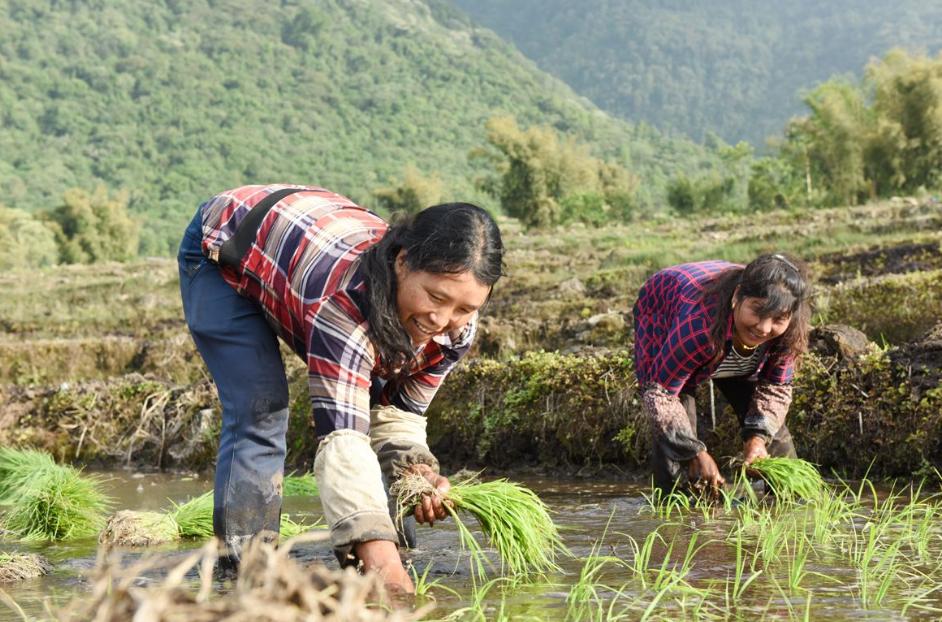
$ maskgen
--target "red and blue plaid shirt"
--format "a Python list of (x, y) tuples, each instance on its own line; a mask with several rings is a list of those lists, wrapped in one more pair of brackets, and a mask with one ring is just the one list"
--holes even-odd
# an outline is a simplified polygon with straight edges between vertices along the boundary
[[(230, 238), (250, 209), (270, 193), (287, 187), (303, 188), (276, 203), (262, 221), (255, 240), (238, 268), (222, 267), (223, 278), (242, 295), (258, 302), (274, 330), (308, 363), (309, 387), (317, 437), (322, 438), (339, 428), (369, 433), (372, 381), (387, 375), (368, 336), (366, 283), (359, 267), (361, 254), (379, 241), (387, 231), (387, 225), (379, 216), (324, 188), (288, 185), (246, 186), (223, 192), (202, 205), (203, 251), (208, 256)], [(476, 330), (477, 316), (455, 335), (436, 337), (417, 352), (415, 364), (407, 375), (389, 383), (377, 382), (382, 388), (373, 401), (423, 415), (445, 376), (470, 348)]]
[[(710, 377), (728, 352), (731, 345), (733, 318), (730, 314), (724, 356), (714, 360), (715, 351), (710, 332), (715, 319), (717, 301), (705, 299), (704, 290), (721, 273), (738, 265), (723, 261), (713, 260), (679, 265), (663, 269), (651, 276), (642, 287), (633, 310), (635, 333), (635, 367), (638, 380), (642, 387), (657, 384), (674, 396), (683, 391), (690, 391), (700, 383)], [(754, 376), (774, 384), (786, 384), (791, 382), (794, 369), (793, 358), (783, 353), (773, 340), (765, 350)]]

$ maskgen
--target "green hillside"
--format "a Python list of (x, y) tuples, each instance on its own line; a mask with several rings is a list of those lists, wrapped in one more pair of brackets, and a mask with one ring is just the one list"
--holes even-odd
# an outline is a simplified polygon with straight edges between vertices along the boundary
[(725, 0), (721, 2), (665, 2), (653, 0), (454, 0), (476, 20), (511, 40), (543, 69), (559, 77), (607, 111), (634, 122), (644, 121), (663, 129), (678, 130), (699, 139), (712, 130), (731, 143), (744, 139), (761, 146), (769, 135), (778, 135), (790, 116), (805, 112), (799, 93), (836, 74), (859, 74), (870, 58), (883, 56), (890, 48), (899, 47), (935, 54), (942, 46), (942, 3), (917, 0), (890, 2), (855, 0), (769, 2), (761, 0)]
[(77, 187), (128, 191), (132, 212), (143, 215), (142, 252), (149, 254), (170, 252), (196, 203), (220, 189), (246, 183), (297, 181), (323, 184), (369, 204), (372, 190), (399, 178), (407, 164), (443, 179), (446, 198), (476, 196), (467, 152), (484, 141), (484, 121), (497, 113), (514, 114), (522, 125), (547, 124), (591, 144), (598, 154), (619, 161), (642, 178), (642, 192), (657, 197), (665, 180), (677, 171), (699, 167), (709, 156), (690, 141), (666, 138), (647, 125), (633, 126), (608, 116), (561, 82), (541, 72), (510, 45), (439, 0), (302, 0), (273, 3), (260, 0), (93, 0), (73, 3), (50, 0), (0, 0), (0, 203), (33, 211), (55, 206), (66, 188)]

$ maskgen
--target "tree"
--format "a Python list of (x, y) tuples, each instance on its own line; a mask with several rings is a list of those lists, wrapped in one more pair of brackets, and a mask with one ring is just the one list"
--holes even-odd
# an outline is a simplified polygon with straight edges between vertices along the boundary
[(911, 192), (920, 187), (935, 187), (942, 177), (942, 55), (933, 60), (925, 56), (913, 56), (902, 50), (891, 50), (882, 60), (872, 62), (867, 69), (867, 78), (874, 88), (873, 111), (877, 121), (867, 150), (867, 170), (881, 194), (896, 190)]
[[(471, 155), (472, 159), (485, 161), (493, 172), (477, 181), (478, 187), (498, 199), (504, 212), (519, 219), (528, 227), (540, 227), (558, 224), (575, 217), (591, 223), (600, 221), (599, 212), (620, 211), (628, 205), (637, 185), (636, 178), (620, 166), (602, 161), (590, 155), (588, 148), (567, 137), (562, 138), (551, 128), (539, 125), (522, 131), (513, 117), (492, 117), (486, 124), (487, 147), (474, 150)], [(612, 205), (618, 205), (620, 210), (612, 210)], [(589, 217), (585, 209), (594, 213)]]
[(792, 120), (786, 131), (787, 140), (797, 147), (789, 152), (804, 159), (803, 163), (794, 163), (798, 169), (807, 167), (811, 179), (820, 181), (827, 190), (826, 201), (831, 204), (855, 204), (859, 199), (869, 195), (869, 187), (864, 172), (864, 154), (866, 142), (870, 134), (871, 117), (859, 87), (843, 79), (833, 79), (821, 84), (803, 99), (811, 111), (810, 116)]
[(379, 207), (391, 213), (400, 212), (408, 214), (414, 214), (429, 206), (440, 202), (442, 194), (442, 181), (438, 176), (424, 177), (412, 164), (405, 168), (403, 178), (397, 185), (374, 190), (373, 194), (377, 201)]
[(67, 263), (91, 263), (110, 260), (125, 261), (137, 255), (139, 236), (139, 223), (128, 214), (127, 207), (127, 195), (122, 193), (114, 197), (109, 196), (104, 187), (99, 187), (91, 194), (79, 188), (70, 189), (63, 195), (62, 204), (51, 211), (48, 216), (55, 227), (62, 258)]
[(44, 267), (56, 264), (59, 260), (59, 250), (54, 232), (42, 222), (23, 210), (6, 208), (0, 205), (0, 270)]

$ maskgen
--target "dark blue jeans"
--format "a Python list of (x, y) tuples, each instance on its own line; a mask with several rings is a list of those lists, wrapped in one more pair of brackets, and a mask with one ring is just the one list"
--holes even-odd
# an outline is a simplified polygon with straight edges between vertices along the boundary
[(238, 294), (223, 279), (217, 266), (206, 259), (201, 250), (201, 219), (199, 211), (185, 232), (178, 256), (181, 291), (186, 322), (198, 349), (215, 382), (222, 407), (222, 427), (215, 475), (213, 524), (215, 535), (231, 546), (236, 562), (243, 543), (249, 538), (264, 531), (278, 533), (282, 500), (281, 494), (288, 420), (288, 387), (277, 336), (267, 322), (260, 305)]

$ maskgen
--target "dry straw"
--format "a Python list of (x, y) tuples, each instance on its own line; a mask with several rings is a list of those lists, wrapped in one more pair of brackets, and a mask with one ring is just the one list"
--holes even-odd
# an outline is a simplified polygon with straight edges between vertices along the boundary
[(41, 556), (35, 554), (15, 553), (0, 553), (0, 583), (12, 582), (35, 578), (46, 574), (52, 569), (51, 565)]
[[(325, 541), (327, 534), (308, 534), (288, 541), (278, 547), (255, 540), (247, 549), (240, 565), (240, 573), (233, 589), (220, 595), (214, 593), (212, 568), (216, 560), (216, 546), (212, 542), (179, 562), (179, 557), (156, 556), (124, 568), (118, 556), (100, 557), (93, 579), (90, 595), (74, 600), (58, 614), (60, 622), (124, 622), (128, 620), (149, 620), (199, 622), (407, 622), (420, 619), (430, 608), (414, 611), (391, 609), (385, 605), (382, 582), (376, 574), (358, 575), (353, 569), (331, 570), (319, 564), (303, 568), (289, 555), (295, 542)], [(142, 577), (152, 578), (156, 573), (165, 577), (158, 585), (151, 581), (141, 582)], [(189, 580), (199, 568), (199, 581)]]

